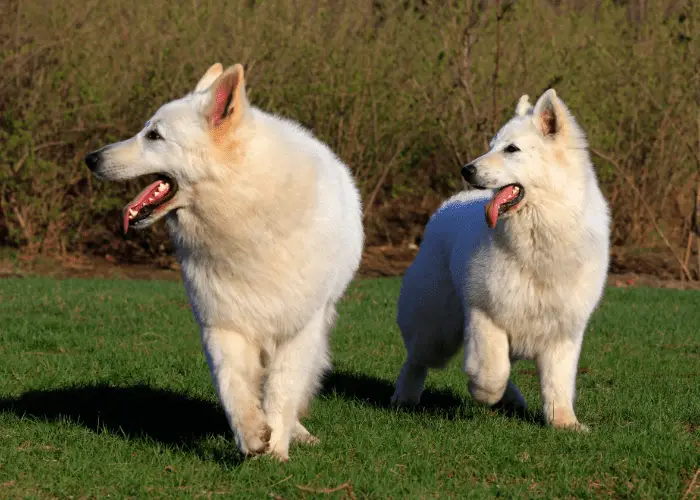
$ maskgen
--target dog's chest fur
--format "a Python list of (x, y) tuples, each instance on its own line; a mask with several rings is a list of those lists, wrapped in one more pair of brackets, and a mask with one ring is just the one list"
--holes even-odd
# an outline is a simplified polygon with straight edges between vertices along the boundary
[[(309, 266), (304, 242), (291, 235), (274, 235), (260, 226), (254, 238), (240, 238), (240, 234), (225, 238), (226, 231), (219, 232), (209, 229), (190, 214), (182, 213), (168, 225), (182, 270), (183, 281), (199, 326), (213, 326), (234, 330), (252, 338), (282, 337), (293, 334), (302, 327), (323, 300), (319, 295), (323, 294), (323, 265), (318, 265), (316, 271)], [(224, 223), (233, 226), (241, 222), (232, 217)]]
[(558, 342), (566, 338), (577, 342), (583, 333), (588, 317), (600, 298), (607, 266), (607, 246), (585, 232), (554, 233), (559, 240), (555, 243), (544, 237), (536, 241), (532, 236), (546, 234), (540, 226), (536, 232), (520, 221), (513, 220), (511, 227), (496, 233), (485, 241), (470, 263), (469, 305), (485, 310), (495, 323), (507, 332), (514, 357), (531, 357), (552, 342)]

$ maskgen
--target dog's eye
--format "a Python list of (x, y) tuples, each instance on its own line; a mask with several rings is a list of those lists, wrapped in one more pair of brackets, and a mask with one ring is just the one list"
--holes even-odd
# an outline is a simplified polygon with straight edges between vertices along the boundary
[(157, 130), (153, 129), (146, 134), (146, 138), (149, 140), (154, 141), (159, 140), (163, 140), (162, 136), (159, 134)]
[(519, 152), (520, 150), (516, 145), (511, 143), (503, 150), (507, 153), (512, 153)]

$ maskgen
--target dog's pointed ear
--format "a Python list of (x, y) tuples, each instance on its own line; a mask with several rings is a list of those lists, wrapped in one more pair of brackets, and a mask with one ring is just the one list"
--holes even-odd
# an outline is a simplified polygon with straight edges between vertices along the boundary
[(219, 126), (222, 122), (227, 121), (231, 118), (240, 118), (248, 105), (245, 89), (244, 70), (240, 63), (228, 68), (213, 82), (209, 88), (209, 96), (204, 109), (204, 114), (212, 128)]
[(568, 111), (557, 95), (554, 89), (550, 88), (539, 98), (534, 108), (533, 117), (534, 123), (544, 136), (554, 136), (560, 133), (565, 127), (568, 117)]
[(523, 116), (527, 114), (532, 108), (532, 106), (529, 100), (529, 95), (525, 94), (520, 97), (515, 110), (515, 114), (518, 116)]
[(215, 80), (220, 76), (223, 71), (223, 67), (222, 64), (217, 62), (210, 67), (200, 79), (195, 88), (194, 92), (199, 92), (208, 89)]

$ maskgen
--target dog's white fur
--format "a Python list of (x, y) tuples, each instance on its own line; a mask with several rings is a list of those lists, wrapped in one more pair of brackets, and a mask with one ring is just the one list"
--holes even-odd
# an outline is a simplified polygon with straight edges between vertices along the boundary
[[(494, 136), (490, 151), (471, 163), (476, 167), (475, 183), (488, 190), (464, 191), (447, 200), (429, 221), (419, 253), (404, 278), (398, 304), (398, 321), (408, 356), (398, 378), (393, 401), (397, 404), (418, 404), (429, 368), (442, 368), (464, 342), (464, 370), (470, 379), (469, 390), (475, 400), (488, 405), (502, 404), (523, 410), (526, 405), (516, 386), (509, 379), (512, 363), (519, 359), (535, 359), (538, 372), (544, 417), (551, 426), (585, 430), (573, 411), (578, 360), (587, 322), (603, 293), (609, 258), (609, 213), (590, 160), (584, 133), (552, 88), (542, 95), (533, 109), (525, 95), (519, 101), (515, 116)], [(524, 187), (524, 198), (517, 208), (501, 216), (493, 231), (485, 225), (484, 207), (495, 189), (517, 182)], [(503, 152), (510, 143), (518, 146), (520, 152)]]
[[(270, 453), (286, 461), (290, 440), (317, 441), (299, 422), (330, 364), (327, 338), (335, 316), (335, 306), (359, 267), (363, 243), (360, 197), (349, 170), (329, 148), (296, 123), (266, 113), (250, 105), (246, 96), (243, 69), (239, 64), (224, 71), (218, 62), (207, 71), (192, 93), (160, 108), (136, 137), (101, 149), (96, 175), (107, 180), (122, 180), (159, 172), (175, 179), (179, 188), (174, 199), (140, 226), (145, 227), (164, 217), (181, 265), (184, 282), (201, 334), (203, 346), (215, 386), (240, 450), (247, 454)], [(149, 141), (146, 136), (155, 127), (164, 140)]]

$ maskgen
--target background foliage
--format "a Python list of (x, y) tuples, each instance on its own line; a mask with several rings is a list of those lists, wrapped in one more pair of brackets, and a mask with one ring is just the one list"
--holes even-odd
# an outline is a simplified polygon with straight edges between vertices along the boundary
[(444, 197), (460, 188), (459, 166), (483, 152), (495, 130), (510, 116), (521, 93), (535, 97), (553, 85), (587, 131), (601, 181), (614, 213), (613, 246), (619, 255), (664, 248), (676, 268), (698, 275), (697, 249), (692, 237), (700, 163), (700, 39), (698, 30), (700, 3), (689, 0), (596, 0), (445, 1), (413, 0), (262, 0), (193, 0), (186, 2), (119, 0), (3, 1), (0, 7), (0, 243), (28, 254), (113, 253), (126, 262), (153, 258), (171, 251), (162, 225), (124, 240), (120, 235), (119, 210), (141, 187), (138, 183), (108, 184), (94, 181), (81, 161), (87, 151), (133, 135), (162, 103), (187, 93), (212, 62), (246, 64), (250, 96), (255, 106), (299, 120), (325, 141), (352, 167), (364, 194), (368, 245), (405, 245), (419, 242), (424, 223)]

